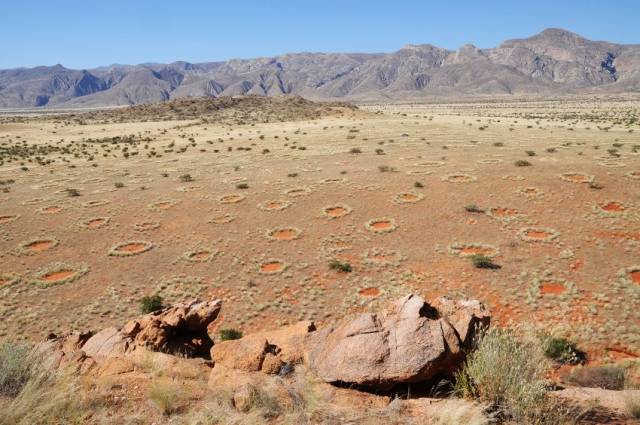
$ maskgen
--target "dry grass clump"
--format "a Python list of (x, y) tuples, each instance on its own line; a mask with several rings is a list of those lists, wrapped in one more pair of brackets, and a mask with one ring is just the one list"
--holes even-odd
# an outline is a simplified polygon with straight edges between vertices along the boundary
[(559, 404), (548, 396), (545, 375), (549, 365), (539, 344), (533, 340), (529, 341), (517, 338), (513, 332), (507, 329), (492, 328), (482, 334), (477, 342), (477, 349), (469, 355), (463, 369), (456, 375), (455, 392), (459, 395), (476, 399), (494, 406), (500, 415), (519, 423), (546, 424), (560, 424), (569, 422), (568, 412)]
[(29, 347), (25, 345), (8, 341), (0, 342), (0, 396), (14, 397), (19, 393), (29, 380), (31, 372), (30, 368), (31, 366), (28, 358)]
[(601, 388), (611, 390), (623, 390), (625, 386), (626, 374), (624, 367), (613, 365), (602, 365), (600, 366), (587, 366), (575, 368), (569, 373), (563, 376), (563, 381), (577, 386), (595, 388)]
[(149, 388), (148, 398), (152, 405), (158, 409), (162, 414), (168, 416), (178, 412), (182, 406), (184, 401), (180, 388), (177, 384), (166, 378), (160, 378), (151, 384)]

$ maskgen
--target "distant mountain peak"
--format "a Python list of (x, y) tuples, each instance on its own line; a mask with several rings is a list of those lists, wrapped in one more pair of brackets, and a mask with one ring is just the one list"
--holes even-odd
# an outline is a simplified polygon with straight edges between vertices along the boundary
[(494, 48), (479, 49), (474, 44), (466, 44), (453, 51), (428, 44), (407, 44), (396, 52), (384, 54), (332, 53), (296, 53), (250, 59), (235, 59), (222, 62), (196, 63), (178, 61), (167, 64), (151, 63), (136, 65), (113, 65), (80, 71), (66, 68), (60, 65), (0, 70), (0, 108), (47, 106), (81, 107), (138, 104), (190, 96), (281, 95), (286, 94), (301, 95), (311, 99), (384, 100), (420, 99), (426, 96), (569, 93), (640, 91), (640, 45), (624, 45), (588, 40), (577, 34), (560, 28), (549, 28), (528, 38), (509, 40)]

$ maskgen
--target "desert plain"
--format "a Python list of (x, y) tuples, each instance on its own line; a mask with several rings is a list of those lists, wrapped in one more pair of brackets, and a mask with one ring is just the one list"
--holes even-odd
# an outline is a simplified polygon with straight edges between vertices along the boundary
[[(219, 326), (249, 331), (268, 329), (306, 319), (321, 323), (349, 312), (374, 310), (407, 293), (417, 293), (428, 299), (442, 295), (479, 299), (489, 307), (495, 324), (549, 332), (575, 340), (594, 362), (640, 356), (640, 98), (634, 96), (584, 97), (549, 99), (465, 100), (417, 104), (317, 104), (299, 99), (246, 98), (209, 116), (206, 109), (193, 112), (200, 101), (182, 100), (155, 107), (137, 107), (102, 111), (55, 113), (6, 112), (0, 119), (0, 336), (36, 341), (48, 334), (116, 325), (137, 314), (141, 296), (159, 294), (169, 303), (196, 297), (224, 298), (225, 308)], [(487, 255), (499, 268), (475, 268), (469, 258), (474, 254)], [(337, 261), (351, 272), (328, 266)]]

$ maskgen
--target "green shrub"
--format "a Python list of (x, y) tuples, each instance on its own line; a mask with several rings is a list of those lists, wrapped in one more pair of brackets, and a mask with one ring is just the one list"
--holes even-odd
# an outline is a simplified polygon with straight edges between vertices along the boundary
[(423, 188), (424, 186), (423, 182), (417, 181), (414, 183), (414, 187), (417, 188)]
[(246, 183), (240, 183), (236, 185), (236, 188), (239, 189), (248, 189), (249, 187), (250, 186)]
[(28, 357), (29, 347), (18, 343), (5, 341), (0, 344), (0, 395), (14, 397), (19, 393), (30, 378), (31, 365)]
[(235, 340), (239, 339), (243, 337), (243, 333), (240, 331), (232, 328), (229, 328), (225, 329), (221, 329), (219, 333), (219, 339), (222, 341), (231, 340)]
[(329, 262), (329, 268), (332, 270), (336, 270), (343, 273), (348, 273), (352, 271), (352, 266), (347, 262), (341, 262), (338, 260), (334, 259)]
[(146, 314), (157, 311), (163, 308), (163, 300), (161, 296), (157, 295), (147, 296), (143, 297), (140, 301), (140, 309), (143, 314)]
[(123, 188), (125, 186), (124, 183), (120, 182), (117, 182), (114, 184), (115, 188)]
[(473, 264), (475, 268), (486, 269), (498, 269), (502, 267), (494, 263), (490, 257), (480, 254), (476, 254), (470, 257)]
[(467, 212), (476, 213), (484, 213), (485, 211), (474, 204), (469, 204), (464, 207)]
[(514, 164), (519, 167), (527, 166), (531, 166), (532, 165), (529, 161), (523, 160), (516, 160)]
[(181, 182), (190, 182), (194, 181), (193, 177), (189, 174), (184, 174), (179, 177), (179, 178)]
[(584, 360), (584, 353), (577, 349), (577, 347), (571, 342), (564, 338), (544, 337), (542, 341), (545, 356), (560, 363), (567, 364), (576, 364)]

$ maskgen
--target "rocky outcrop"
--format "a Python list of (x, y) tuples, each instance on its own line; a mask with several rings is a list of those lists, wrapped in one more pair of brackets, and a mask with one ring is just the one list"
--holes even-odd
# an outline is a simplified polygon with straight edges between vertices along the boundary
[(251, 334), (237, 340), (223, 341), (215, 344), (211, 350), (211, 357), (216, 364), (228, 368), (251, 372), (261, 371), (268, 374), (279, 374), (289, 365), (300, 363), (303, 359), (303, 345), (305, 337), (315, 330), (315, 325), (307, 320), (293, 325), (284, 327), (274, 331)]
[(183, 355), (187, 357), (194, 357), (208, 354), (213, 342), (208, 335), (208, 326), (217, 318), (223, 303), (219, 300), (206, 302), (194, 300), (173, 306), (128, 322), (120, 332), (123, 337), (129, 339), (132, 346), (141, 346), (150, 350)]
[(408, 295), (393, 304), (389, 310), (380, 314), (366, 313), (346, 318), (333, 325), (323, 328), (309, 336), (306, 343), (308, 364), (312, 372), (325, 382), (342, 383), (381, 387), (388, 387), (400, 383), (424, 382), (442, 374), (451, 375), (460, 365), (472, 339), (475, 326), (489, 324), (489, 316), (485, 308), (478, 302), (458, 302), (443, 298), (430, 305), (416, 295)]

